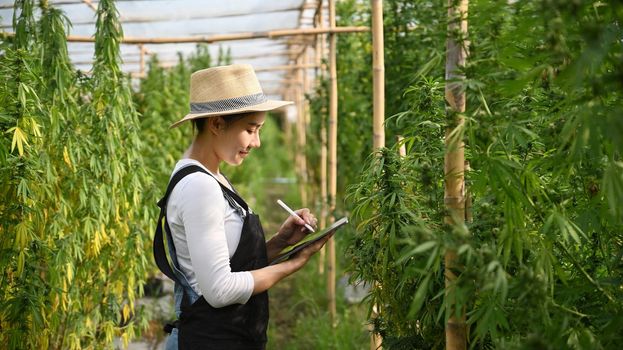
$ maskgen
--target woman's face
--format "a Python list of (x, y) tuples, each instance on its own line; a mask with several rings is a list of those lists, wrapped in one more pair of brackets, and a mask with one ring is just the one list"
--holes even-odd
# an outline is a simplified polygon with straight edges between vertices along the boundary
[(231, 165), (240, 165), (249, 154), (251, 148), (260, 148), (260, 130), (265, 120), (266, 112), (255, 112), (248, 115), (231, 123), (223, 123), (223, 127), (218, 131), (215, 150), (219, 159)]

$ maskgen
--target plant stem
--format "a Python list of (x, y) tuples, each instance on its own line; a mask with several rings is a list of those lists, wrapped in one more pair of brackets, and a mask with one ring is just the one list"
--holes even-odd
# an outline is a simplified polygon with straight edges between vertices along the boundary
[(560, 248), (569, 259), (576, 268), (585, 276), (586, 280), (597, 288), (610, 302), (615, 303), (614, 299), (607, 291), (603, 289), (599, 283), (592, 278), (569, 251), (559, 242), (555, 242), (555, 245)]

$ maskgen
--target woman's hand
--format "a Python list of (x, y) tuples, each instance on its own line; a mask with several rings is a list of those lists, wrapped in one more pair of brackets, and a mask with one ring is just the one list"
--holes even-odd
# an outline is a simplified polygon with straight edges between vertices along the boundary
[(288, 260), (295, 266), (295, 271), (301, 268), (308, 262), (312, 255), (313, 255), (321, 249), (328, 240), (332, 237), (336, 230), (333, 231), (318, 241), (302, 250), (294, 255), (294, 256)]
[[(308, 262), (312, 255), (319, 251), (322, 247), (332, 236), (334, 232), (331, 233), (297, 253), (292, 258), (278, 264), (272, 265), (256, 270), (250, 271), (254, 279), (254, 286), (253, 295), (260, 293), (270, 288), (276, 283), (284, 278), (300, 269)], [(299, 230), (295, 230), (294, 234), (298, 234)]]
[(282, 225), (275, 237), (281, 242), (283, 242), (284, 247), (292, 245), (297, 243), (306, 236), (309, 232), (304, 226), (306, 223), (316, 229), (317, 225), (317, 219), (306, 207), (295, 211), (298, 216), (302, 218), (302, 220), (290, 215)]

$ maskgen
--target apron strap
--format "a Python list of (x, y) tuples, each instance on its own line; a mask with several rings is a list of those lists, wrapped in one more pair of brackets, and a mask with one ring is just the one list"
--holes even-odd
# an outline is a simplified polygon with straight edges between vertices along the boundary
[[(167, 189), (164, 197), (157, 203), (161, 210), (159, 216), (153, 242), (153, 251), (154, 259), (160, 271), (175, 282), (185, 285), (180, 279), (175, 272), (175, 265), (171, 259), (176, 259), (174, 246), (168, 246), (173, 244), (172, 239), (168, 239), (164, 235), (171, 236), (171, 234), (168, 223), (166, 219), (166, 211), (168, 199), (176, 185), (186, 176), (196, 172), (201, 172), (213, 177), (220, 186), (226, 199), (233, 208), (232, 199), (249, 214), (249, 209), (247, 203), (234, 191), (226, 187), (211, 174), (201, 167), (197, 165), (189, 165), (177, 171), (168, 183)], [(168, 245), (166, 248), (164, 242), (166, 238)]]
[(248, 213), (250, 212), (248, 205), (238, 194), (238, 193), (228, 188), (219, 182), (224, 193), (231, 197), (234, 201)]
[(153, 243), (153, 253), (156, 264), (161, 272), (174, 281), (180, 283), (181, 282), (173, 271), (172, 262), (167, 259), (168, 255), (164, 244), (165, 237), (164, 236), (168, 228), (168, 224), (166, 220), (166, 208), (168, 199), (174, 188), (181, 179), (190, 174), (197, 172), (209, 173), (199, 166), (195, 165), (190, 165), (181, 169), (173, 176), (169, 182), (165, 195), (158, 203), (161, 210), (160, 211)]

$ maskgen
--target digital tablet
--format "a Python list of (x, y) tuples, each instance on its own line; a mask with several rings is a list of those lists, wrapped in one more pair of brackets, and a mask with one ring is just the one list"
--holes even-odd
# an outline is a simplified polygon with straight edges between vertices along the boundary
[(271, 265), (279, 263), (284, 261), (288, 259), (293, 255), (310, 245), (316, 242), (345, 224), (349, 222), (347, 217), (344, 217), (334, 222), (334, 223), (321, 231), (309, 234), (302, 240), (296, 244), (285, 248), (269, 263)]

